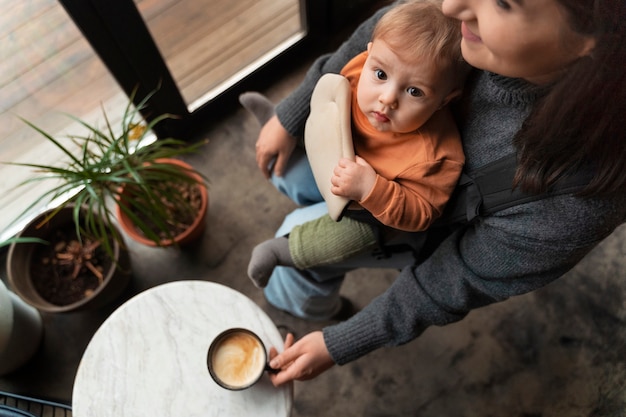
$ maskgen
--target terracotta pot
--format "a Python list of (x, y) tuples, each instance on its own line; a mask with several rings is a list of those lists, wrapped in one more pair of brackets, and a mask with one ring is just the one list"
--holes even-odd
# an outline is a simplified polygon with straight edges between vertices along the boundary
[[(140, 243), (153, 247), (178, 245), (183, 246), (194, 242), (200, 238), (203, 234), (206, 226), (206, 218), (208, 210), (208, 203), (209, 201), (207, 188), (204, 185), (203, 177), (191, 171), (190, 175), (197, 180), (201, 198), (201, 207), (195, 219), (189, 228), (184, 232), (174, 237), (174, 240), (162, 240), (158, 246), (154, 241), (147, 238), (139, 232), (130, 218), (120, 209), (119, 205), (116, 206), (116, 214), (120, 226), (130, 238)], [(181, 160), (167, 158), (158, 160), (158, 162), (167, 162), (172, 164), (181, 166), (189, 170), (193, 169), (192, 166)], [(124, 199), (126, 195), (123, 189), (119, 196)]]
[(29, 361), (38, 349), (41, 343), (43, 332), (43, 327), (41, 315), (34, 307), (28, 305), (13, 293), (8, 291), (4, 283), (0, 280), (0, 376), (7, 374), (17, 369)]
[[(66, 305), (56, 305), (46, 300), (37, 292), (31, 277), (31, 265), (35, 251), (40, 243), (19, 243), (15, 242), (10, 246), (7, 257), (7, 267), (8, 281), (11, 288), (22, 300), (41, 311), (53, 313), (58, 313), (99, 308), (111, 302), (119, 297), (130, 281), (131, 271), (131, 266), (128, 252), (115, 240), (112, 244), (115, 259), (108, 271), (103, 271), (104, 278), (102, 284), (91, 294), (76, 302)], [(47, 212), (35, 217), (16, 237), (36, 237), (47, 241), (59, 227), (74, 227), (73, 216), (73, 205), (68, 205), (62, 209), (46, 223), (42, 226), (38, 227)]]

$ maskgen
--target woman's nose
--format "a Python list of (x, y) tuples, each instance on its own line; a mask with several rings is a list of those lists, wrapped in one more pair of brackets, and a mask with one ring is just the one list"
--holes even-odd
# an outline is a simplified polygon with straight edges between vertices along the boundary
[(474, 17), (472, 10), (470, 6), (471, 0), (444, 0), (442, 4), (442, 10), (445, 15), (459, 20), (464, 21), (472, 20)]

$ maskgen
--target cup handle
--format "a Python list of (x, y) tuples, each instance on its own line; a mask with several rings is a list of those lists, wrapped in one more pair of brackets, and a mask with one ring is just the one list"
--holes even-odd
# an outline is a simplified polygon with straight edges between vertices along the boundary
[(271, 374), (276, 374), (280, 372), (280, 369), (277, 369), (270, 367), (269, 363), (266, 363), (265, 367), (265, 371)]

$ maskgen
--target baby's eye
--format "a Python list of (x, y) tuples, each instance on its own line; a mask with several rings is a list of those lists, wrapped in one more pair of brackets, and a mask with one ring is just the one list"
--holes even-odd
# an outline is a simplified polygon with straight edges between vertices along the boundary
[(423, 91), (416, 87), (410, 87), (408, 88), (407, 89), (407, 93), (412, 96), (415, 97), (421, 97), (424, 95)]
[(378, 69), (376, 70), (375, 71), (375, 75), (377, 79), (381, 80), (385, 80), (387, 79), (387, 75), (386, 74), (383, 70), (379, 69)]

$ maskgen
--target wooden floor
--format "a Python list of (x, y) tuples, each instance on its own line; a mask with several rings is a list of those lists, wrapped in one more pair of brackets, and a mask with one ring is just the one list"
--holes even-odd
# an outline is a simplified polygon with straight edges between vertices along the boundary
[(301, 31), (298, 0), (139, 0), (138, 5), (148, 23), (149, 28), (178, 83), (187, 102), (191, 103), (200, 98), (201, 94), (214, 88), (247, 65), (267, 53), (280, 43)]
[[(60, 157), (35, 133), (21, 121), (20, 117), (26, 118), (56, 136), (76, 132), (76, 127), (63, 113), (71, 114), (92, 122), (101, 120), (101, 106), (114, 121), (123, 109), (126, 99), (118, 85), (99, 60), (57, 0), (0, 0), (0, 127), (0, 162), (49, 162)], [(299, 0), (135, 0), (187, 103), (191, 106), (233, 76), (286, 40), (297, 36), (300, 31)], [(32, 174), (30, 170), (1, 164), (0, 169), (0, 232), (40, 192), (32, 187), (14, 189), (17, 184)]]

